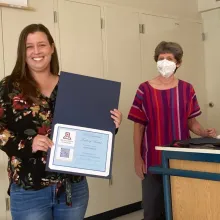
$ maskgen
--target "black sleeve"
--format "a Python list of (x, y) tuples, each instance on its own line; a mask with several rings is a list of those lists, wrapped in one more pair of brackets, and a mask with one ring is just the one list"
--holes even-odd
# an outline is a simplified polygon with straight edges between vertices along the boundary
[(115, 131), (115, 136), (118, 132), (118, 128), (116, 128)]
[(29, 157), (32, 155), (32, 145), (33, 137), (27, 135), (27, 136), (23, 138), (8, 129), (8, 124), (7, 117), (9, 105), (11, 105), (8, 100), (4, 97), (8, 97), (9, 95), (5, 85), (5, 81), (2, 80), (0, 83), (0, 149), (6, 153), (9, 157), (15, 156), (20, 158)]

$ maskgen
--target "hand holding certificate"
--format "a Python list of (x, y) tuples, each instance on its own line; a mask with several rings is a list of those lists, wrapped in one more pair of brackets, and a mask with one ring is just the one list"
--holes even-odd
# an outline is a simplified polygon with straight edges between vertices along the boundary
[(59, 84), (54, 116), (53, 127), (53, 139), (54, 145), (48, 154), (47, 170), (72, 174), (77, 175), (84, 175), (110, 178), (111, 172), (112, 157), (115, 131), (115, 125), (110, 115), (110, 110), (118, 108), (119, 97), (120, 93), (120, 83), (116, 82), (68, 73), (61, 73)]

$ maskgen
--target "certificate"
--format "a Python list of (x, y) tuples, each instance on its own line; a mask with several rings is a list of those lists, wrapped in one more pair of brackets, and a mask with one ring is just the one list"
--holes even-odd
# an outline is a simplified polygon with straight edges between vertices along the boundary
[(114, 151), (115, 129), (115, 125), (109, 110), (118, 109), (120, 93), (121, 83), (109, 80), (86, 76), (73, 73), (61, 72), (58, 85), (58, 90), (56, 100), (54, 104), (55, 106), (50, 138), (54, 141), (54, 146), (48, 150), (46, 166), (46, 171), (63, 173), (73, 175), (82, 175), (108, 179), (111, 178), (112, 172), (112, 156)]
[(104, 177), (108, 177), (110, 174), (111, 161), (112, 147), (113, 134), (109, 131), (88, 128), (84, 127), (76, 126), (61, 124), (57, 124), (54, 126), (53, 141), (54, 145), (51, 149), (49, 163), (49, 168), (53, 170), (62, 171), (79, 175), (88, 175)]

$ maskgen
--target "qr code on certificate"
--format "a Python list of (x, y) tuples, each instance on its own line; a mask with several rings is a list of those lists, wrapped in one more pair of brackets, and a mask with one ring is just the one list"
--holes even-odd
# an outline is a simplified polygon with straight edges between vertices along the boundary
[(70, 149), (66, 148), (61, 148), (60, 153), (60, 158), (70, 158)]
[(74, 150), (72, 149), (63, 147), (59, 147), (56, 152), (56, 158), (57, 160), (66, 161), (71, 161), (73, 160), (73, 156)]

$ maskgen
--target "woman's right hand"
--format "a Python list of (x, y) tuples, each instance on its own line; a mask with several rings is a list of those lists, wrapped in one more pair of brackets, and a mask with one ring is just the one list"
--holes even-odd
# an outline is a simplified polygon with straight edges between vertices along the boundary
[(142, 158), (141, 157), (137, 157), (136, 159), (135, 157), (135, 170), (138, 177), (141, 178), (142, 181), (144, 179), (144, 175), (146, 172), (146, 166)]
[(32, 148), (32, 152), (34, 153), (38, 151), (43, 151), (47, 152), (49, 148), (51, 148), (53, 146), (53, 142), (47, 137), (43, 135), (38, 135), (33, 139)]

